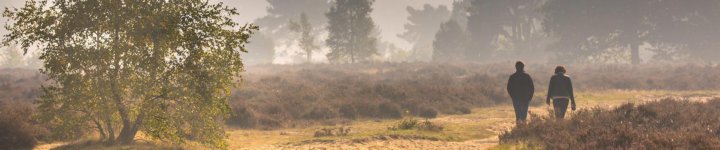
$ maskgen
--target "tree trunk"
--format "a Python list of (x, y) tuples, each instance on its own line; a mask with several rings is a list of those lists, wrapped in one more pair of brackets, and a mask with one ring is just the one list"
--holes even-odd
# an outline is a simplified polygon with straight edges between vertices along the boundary
[(133, 142), (134, 138), (137, 133), (137, 128), (131, 126), (134, 126), (132, 125), (124, 125), (123, 128), (117, 138), (117, 140), (119, 143), (120, 144), (129, 144)]
[(107, 137), (108, 139), (107, 138), (108, 143), (113, 144), (115, 143), (115, 134), (114, 129), (112, 125), (112, 121), (110, 117), (108, 115), (108, 117), (105, 122), (106, 124), (107, 133), (108, 133)]
[(139, 130), (139, 128), (142, 124), (145, 114), (145, 112), (141, 112), (137, 117), (134, 122), (127, 124), (123, 124), (123, 128), (118, 136), (117, 141), (121, 144), (128, 144), (133, 142), (134, 138)]
[(631, 63), (634, 64), (640, 64), (640, 57), (639, 48), (639, 44), (633, 44), (629, 45), (631, 46)]
[(306, 50), (307, 59), (307, 63), (312, 63), (312, 50), (308, 50), (307, 52)]

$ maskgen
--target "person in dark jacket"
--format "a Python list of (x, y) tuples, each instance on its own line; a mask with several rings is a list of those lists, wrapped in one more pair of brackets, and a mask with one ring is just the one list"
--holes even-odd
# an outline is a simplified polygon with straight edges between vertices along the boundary
[(575, 98), (574, 96), (572, 84), (570, 77), (566, 75), (566, 70), (564, 66), (557, 66), (555, 70), (555, 75), (552, 76), (550, 80), (546, 102), (549, 106), (552, 98), (554, 109), (555, 117), (559, 119), (563, 119), (568, 108), (568, 102), (570, 102), (571, 108), (574, 111), (576, 108)]
[(524, 123), (527, 117), (528, 110), (529, 104), (533, 96), (534, 92), (534, 86), (533, 81), (530, 75), (524, 71), (524, 64), (522, 61), (518, 61), (515, 66), (516, 68), (516, 72), (510, 76), (507, 87), (507, 90), (512, 100), (516, 116), (516, 123)]

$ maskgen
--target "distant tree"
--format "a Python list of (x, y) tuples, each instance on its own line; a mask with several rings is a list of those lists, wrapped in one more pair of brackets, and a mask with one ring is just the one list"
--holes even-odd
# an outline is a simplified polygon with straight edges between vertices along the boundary
[(539, 11), (545, 0), (476, 0), (471, 2), (468, 10), (469, 14), (468, 19), (468, 29), (472, 41), (471, 50), (475, 51), (469, 56), (481, 59), (492, 57), (511, 57), (514, 61), (518, 57), (521, 59), (538, 58), (538, 54), (542, 54), (544, 49), (553, 40), (542, 30), (543, 20), (543, 15)]
[(266, 34), (260, 33), (255, 33), (249, 40), (245, 48), (251, 50), (247, 52), (247, 54), (242, 55), (243, 61), (246, 64), (268, 64), (273, 63), (275, 56), (275, 43), (273, 39)]
[(456, 20), (449, 20), (441, 25), (440, 29), (435, 36), (435, 40), (433, 43), (433, 61), (445, 62), (450, 61), (464, 60), (466, 53), (465, 47), (467, 43), (467, 37), (465, 32)]
[(623, 1), (625, 0), (605, 0), (601, 1), (587, 0), (554, 0), (545, 4), (543, 11), (546, 15), (545, 28), (549, 31), (561, 37), (561, 47), (558, 48), (561, 58), (566, 59), (570, 61), (585, 60), (590, 57), (601, 55), (608, 50), (629, 48), (630, 52), (629, 62), (636, 64), (640, 62), (639, 51), (639, 46), (649, 38), (647, 33), (651, 31), (652, 27), (646, 20), (647, 12), (652, 9), (649, 4), (650, 0)]
[[(272, 52), (279, 54), (275, 57), (293, 57), (294, 59), (298, 51), (295, 49), (290, 48), (295, 46), (293, 33), (290, 28), (287, 20), (296, 19), (301, 13), (305, 13), (308, 18), (312, 18), (308, 22), (315, 28), (314, 35), (321, 35), (325, 33), (324, 28), (328, 22), (325, 14), (328, 10), (330, 6), (330, 1), (326, 0), (266, 0), (269, 5), (266, 9), (267, 15), (258, 19), (253, 22), (261, 27), (259, 34), (262, 34), (272, 39), (274, 45), (275, 45), (273, 50), (279, 52)], [(317, 47), (324, 47), (323, 43), (319, 42)], [(286, 53), (288, 56), (281, 55)], [(305, 59), (298, 59), (301, 61)]]
[(107, 141), (117, 143), (131, 143), (139, 131), (152, 138), (181, 143), (187, 140), (196, 140), (213, 148), (227, 148), (221, 121), (231, 112), (226, 100), (243, 70), (243, 64), (239, 56), (246, 50), (243, 46), (257, 27), (252, 25), (239, 26), (228, 17), (238, 14), (235, 9), (201, 0), (135, 1), (101, 0), (88, 1), (30, 0), (23, 8), (7, 9), (3, 15), (14, 21), (6, 27), (11, 33), (5, 36), (4, 44), (20, 43), (25, 51), (33, 44), (39, 47), (44, 66), (41, 70), (52, 82), (43, 87), (44, 94), (37, 101), (40, 120), (51, 125), (57, 136), (77, 137), (77, 130), (94, 129)]
[(330, 7), (328, 0), (266, 0), (270, 6), (267, 9), (267, 15), (254, 21), (262, 27), (262, 32), (267, 33), (270, 37), (277, 38), (286, 38), (290, 32), (287, 21), (291, 19), (296, 18), (298, 14), (305, 13), (308, 18), (314, 18), (308, 22), (314, 27), (321, 27), (328, 22), (324, 15)]
[(407, 12), (409, 13), (408, 20), (409, 21), (405, 26), (406, 31), (398, 35), (401, 38), (413, 44), (412, 55), (411, 57), (415, 60), (424, 61), (428, 61), (432, 59), (432, 43), (435, 34), (438, 30), (442, 22), (447, 20), (450, 16), (450, 12), (446, 6), (440, 6), (435, 8), (428, 4), (425, 4), (422, 9), (416, 9), (412, 7), (407, 7)]
[(327, 56), (331, 63), (354, 63), (364, 61), (368, 61), (371, 56), (377, 54), (377, 38), (373, 34), (375, 31), (375, 25), (370, 15), (372, 11), (372, 4), (375, 0), (336, 0), (334, 4), (326, 14), (326, 15), (329, 20), (327, 28), (329, 36), (325, 43), (330, 47), (331, 51)]
[(473, 52), (468, 57), (476, 59), (481, 59), (490, 58), (497, 48), (493, 46), (493, 42), (496, 41), (498, 36), (504, 32), (503, 25), (507, 25), (506, 19), (509, 19), (505, 12), (507, 11), (506, 4), (506, 0), (473, 0), (468, 10), (468, 14), (469, 12), (467, 29), (470, 35), (471, 44), (468, 49)]
[(720, 24), (720, 1), (716, 0), (672, 0), (654, 1), (650, 0), (648, 3), (652, 5), (646, 16), (648, 22), (652, 23), (653, 27), (652, 34), (648, 34), (649, 37), (647, 42), (654, 46), (656, 54), (660, 54), (660, 58), (664, 57), (671, 60), (679, 56), (688, 56), (694, 60), (718, 61), (720, 56), (720, 42), (717, 40), (720, 35), (718, 28)]
[[(688, 1), (672, 0), (636, 0), (632, 1), (616, 0), (605, 0), (601, 1), (589, 0), (555, 0), (547, 2), (542, 11), (546, 14), (546, 29), (550, 32), (563, 38), (558, 45), (559, 53), (567, 55), (566, 58), (583, 59), (606, 55), (613, 55), (622, 57), (634, 64), (641, 63), (640, 46), (646, 43), (652, 44), (656, 48), (664, 48), (660, 52), (678, 52), (687, 53), (697, 58), (715, 59), (720, 53), (717, 49), (720, 45), (716, 40), (720, 33), (716, 28), (720, 25), (720, 1), (714, 0), (692, 0)], [(616, 49), (629, 51), (629, 57), (616, 54), (624, 52)]]
[(452, 5), (452, 10), (450, 14), (450, 19), (454, 20), (455, 21), (461, 26), (463, 30), (467, 30), (468, 20), (468, 10), (471, 6), (471, 2), (474, 0), (455, 0)]
[(313, 51), (319, 50), (319, 45), (318, 47), (315, 43), (316, 36), (314, 33), (314, 29), (310, 23), (308, 18), (306, 14), (304, 13), (303, 12), (300, 16), (300, 22), (296, 22), (292, 20), (290, 20), (289, 26), (291, 31), (300, 33), (299, 45), (304, 52), (307, 58), (307, 62), (310, 63), (312, 62), (312, 57)]
[(24, 60), (22, 55), (23, 55), (21, 50), (16, 47), (18, 46), (13, 44), (11, 45), (7, 45), (4, 50), (2, 50), (0, 54), (2, 54), (0, 58), (3, 61), (0, 61), (0, 67), (9, 68), (15, 68), (24, 67), (25, 60)]

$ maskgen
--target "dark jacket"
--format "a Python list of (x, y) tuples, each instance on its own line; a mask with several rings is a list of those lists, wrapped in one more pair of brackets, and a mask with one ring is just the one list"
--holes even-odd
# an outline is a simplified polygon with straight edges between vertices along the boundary
[(566, 97), (570, 99), (573, 105), (575, 102), (574, 94), (572, 84), (570, 77), (564, 74), (559, 73), (554, 75), (553, 75), (550, 80), (548, 91), (548, 95), (547, 99), (549, 100), (553, 98), (554, 97)]
[(530, 101), (533, 96), (534, 92), (534, 85), (532, 79), (529, 74), (522, 70), (518, 70), (517, 72), (511, 75), (509, 81), (508, 80), (507, 90), (513, 101), (524, 100)]

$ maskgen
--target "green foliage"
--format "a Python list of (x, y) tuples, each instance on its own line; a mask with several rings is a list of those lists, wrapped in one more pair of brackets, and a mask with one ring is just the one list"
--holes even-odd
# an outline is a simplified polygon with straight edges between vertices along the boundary
[(391, 130), (411, 130), (415, 129), (423, 131), (433, 131), (438, 132), (436, 131), (441, 131), (445, 128), (443, 126), (436, 124), (433, 123), (428, 120), (420, 121), (411, 117), (406, 117), (408, 118), (403, 119), (395, 124), (387, 129)]
[(377, 38), (372, 35), (376, 27), (370, 15), (372, 11), (372, 4), (375, 0), (337, 0), (335, 3), (326, 14), (326, 16), (329, 20), (327, 29), (329, 34), (326, 44), (331, 48), (331, 52), (327, 54), (328, 59), (333, 63), (354, 63), (362, 61), (368, 61), (371, 56), (377, 54)]
[(121, 1), (116, 0), (83, 1), (71, 0), (31, 0), (22, 8), (7, 9), (3, 15), (14, 21), (6, 27), (11, 33), (5, 36), (4, 44), (19, 42), (24, 50), (33, 45), (41, 47), (40, 52), (44, 65), (42, 71), (52, 82), (42, 88), (45, 94), (38, 100), (41, 121), (51, 124), (57, 136), (76, 139), (73, 133), (78, 133), (87, 128), (93, 128), (110, 142), (130, 143), (138, 131), (142, 131), (150, 137), (180, 143), (190, 140), (196, 140), (214, 148), (224, 148), (228, 145), (220, 122), (231, 112), (226, 99), (243, 69), (240, 53), (248, 51), (243, 47), (252, 33), (259, 28), (252, 25), (239, 25), (231, 20), (230, 16), (238, 14), (235, 9), (201, 0), (138, 1), (130, 0)]

